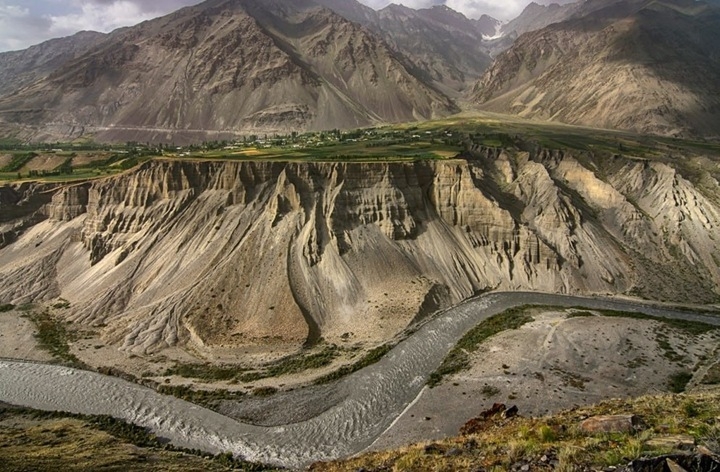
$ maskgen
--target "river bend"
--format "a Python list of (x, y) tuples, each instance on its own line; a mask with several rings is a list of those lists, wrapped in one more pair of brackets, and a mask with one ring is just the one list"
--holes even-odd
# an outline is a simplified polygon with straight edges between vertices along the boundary
[(158, 436), (169, 439), (177, 446), (200, 449), (214, 453), (231, 451), (250, 460), (294, 468), (305, 466), (315, 461), (336, 459), (362, 451), (384, 432), (412, 401), (421, 393), (428, 375), (439, 366), (444, 357), (465, 332), (485, 319), (513, 307), (527, 304), (565, 306), (579, 306), (590, 309), (608, 309), (639, 312), (654, 316), (688, 320), (720, 325), (720, 317), (705, 314), (673, 310), (633, 301), (605, 298), (594, 298), (523, 292), (504, 292), (485, 295), (465, 302), (438, 315), (397, 346), (379, 362), (341, 380), (349, 393), (346, 399), (315, 417), (299, 423), (273, 427), (264, 427), (245, 424), (193, 404), (114, 377), (59, 366), (17, 361), (0, 361), (0, 401), (36, 409), (98, 415), (110, 415), (150, 429)]

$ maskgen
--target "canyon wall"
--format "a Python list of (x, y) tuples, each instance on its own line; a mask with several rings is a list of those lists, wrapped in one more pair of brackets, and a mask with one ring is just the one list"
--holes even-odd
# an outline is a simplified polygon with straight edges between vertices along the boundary
[(713, 192), (689, 181), (667, 163), (619, 157), (600, 163), (560, 151), (540, 150), (529, 152), (477, 148), (457, 160), (384, 163), (313, 163), (186, 161), (153, 160), (128, 173), (98, 181), (61, 186), (5, 187), (0, 190), (0, 214), (13, 216), (0, 221), (0, 233), (13, 235), (0, 251), (0, 302), (18, 304), (63, 298), (70, 302), (69, 321), (101, 329), (106, 340), (131, 352), (155, 352), (169, 346), (206, 349), (278, 344), (299, 346), (319, 339), (379, 342), (392, 337), (418, 318), (489, 289), (589, 294), (629, 294), (676, 301), (706, 302), (718, 300), (720, 283), (718, 229), (720, 222), (716, 179)]

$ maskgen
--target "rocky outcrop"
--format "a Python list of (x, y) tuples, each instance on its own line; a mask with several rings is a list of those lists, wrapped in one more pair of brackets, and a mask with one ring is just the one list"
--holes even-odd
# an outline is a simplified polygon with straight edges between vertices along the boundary
[(44, 220), (48, 217), (47, 205), (53, 197), (54, 185), (40, 184), (31, 182), (13, 186), (6, 186), (0, 187), (0, 249), (16, 241), (19, 236), (27, 229)]
[(643, 458), (635, 460), (628, 465), (624, 467), (617, 469), (622, 472), (650, 472), (660, 470), (674, 472), (712, 472), (720, 469), (720, 462), (717, 457), (705, 454), (674, 454), (651, 458)]
[(53, 189), (41, 210), (48, 217), (30, 226), (13, 244), (0, 251), (0, 302), (22, 303), (62, 297), (71, 302), (69, 320), (101, 328), (106, 338), (127, 350), (152, 351), (174, 345), (192, 345), (198, 350), (278, 343), (299, 345), (320, 338), (376, 342), (392, 337), (417, 318), (491, 288), (585, 294), (632, 293), (663, 299), (698, 302), (718, 299), (718, 260), (703, 255), (720, 253), (715, 237), (720, 219), (716, 200), (665, 162), (646, 162), (618, 156), (601, 173), (592, 166), (608, 162), (551, 150), (519, 151), (477, 147), (458, 160), (405, 163), (327, 163), (151, 161), (132, 172), (103, 180)]

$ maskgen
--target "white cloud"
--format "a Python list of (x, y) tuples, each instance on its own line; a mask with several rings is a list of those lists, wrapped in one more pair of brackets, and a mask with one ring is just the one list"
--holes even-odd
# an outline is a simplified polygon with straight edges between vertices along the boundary
[(501, 1), (483, 0), (474, 1), (472, 0), (447, 0), (445, 3), (448, 7), (461, 12), (470, 17), (477, 18), (484, 14), (486, 14), (501, 20), (509, 20), (518, 16), (529, 2), (522, 0), (505, 0)]
[[(166, 14), (185, 6), (200, 3), (201, 0), (22, 0), (0, 0), (0, 51), (25, 48), (51, 38), (71, 35), (82, 30), (91, 30), (108, 32), (119, 27), (130, 26), (146, 20)], [(474, 19), (485, 13), (502, 20), (508, 20), (518, 15), (530, 0), (392, 0), (413, 8), (425, 8), (439, 4), (444, 4)], [(390, 4), (390, 0), (359, 0), (374, 8), (382, 8)]]
[(51, 25), (46, 19), (34, 17), (28, 8), (22, 7), (15, 5), (8, 5), (0, 2), (0, 50), (14, 50), (23, 48), (37, 41), (37, 37)]
[(125, 26), (133, 25), (157, 16), (163, 12), (155, 11), (146, 12), (136, 3), (125, 0), (109, 3), (105, 5), (90, 2), (81, 4), (78, 12), (69, 14), (49, 16), (51, 23), (50, 33), (54, 36), (64, 36), (83, 30), (90, 30), (106, 32)]
[(200, 3), (201, 0), (157, 0), (153, 1), (141, 0), (35, 0), (27, 6), (16, 5), (25, 0), (0, 0), (0, 51), (4, 51), (22, 49), (52, 38), (68, 36), (83, 30), (108, 32), (120, 27), (129, 26), (169, 13), (184, 6)]

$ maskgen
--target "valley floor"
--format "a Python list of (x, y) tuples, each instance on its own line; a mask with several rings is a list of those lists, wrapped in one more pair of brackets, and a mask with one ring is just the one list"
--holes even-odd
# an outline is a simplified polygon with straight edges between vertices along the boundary
[[(63, 410), (91, 414), (108, 414), (145, 427), (183, 447), (197, 448), (216, 453), (233, 452), (254, 461), (297, 467), (319, 460), (345, 457), (364, 450), (393, 448), (413, 442), (444, 438), (456, 434), (460, 426), (496, 401), (518, 405), (523, 415), (540, 417), (566, 409), (585, 406), (610, 398), (621, 398), (684, 388), (699, 389), (718, 382), (718, 317), (710, 313), (693, 313), (647, 306), (629, 301), (523, 293), (486, 295), (435, 316), (373, 365), (331, 384), (313, 387), (307, 384), (317, 372), (305, 371), (306, 385), (267, 396), (242, 396), (236, 401), (224, 401), (214, 405), (221, 414), (161, 395), (145, 388), (105, 376), (44, 364), (3, 362), (0, 371), (0, 401), (47, 410)], [(493, 336), (471, 349), (467, 367), (445, 376), (436, 388), (424, 387), (424, 381), (466, 331), (489, 317), (532, 302), (555, 306), (522, 308), (533, 321)], [(654, 319), (648, 315), (678, 317), (681, 321)], [(5, 324), (20, 313), (3, 314)], [(673, 375), (683, 372), (688, 376), (677, 381)], [(31, 358), (43, 360), (37, 349)], [(626, 310), (623, 316), (607, 309)], [(284, 379), (277, 377), (278, 388)]]

